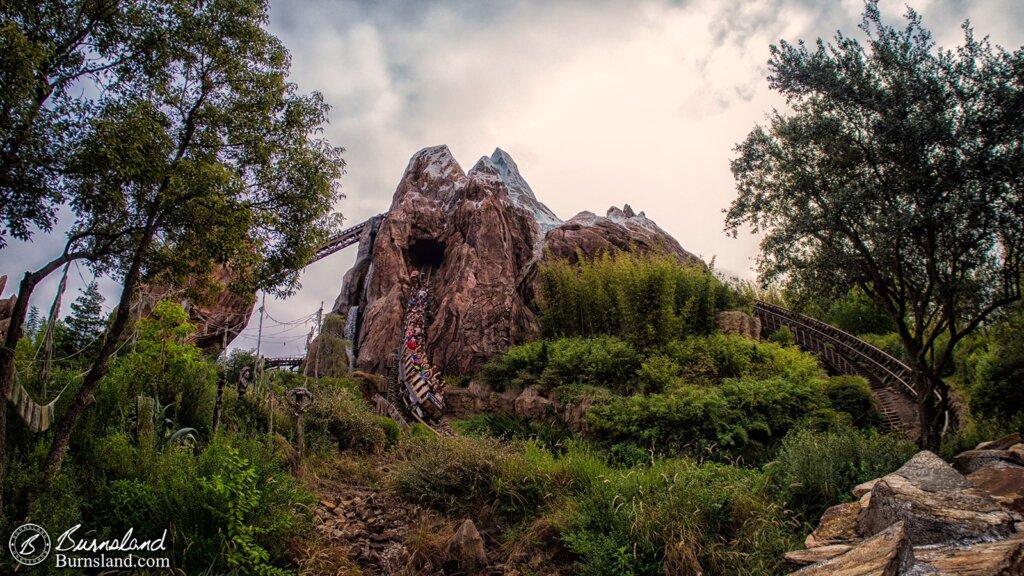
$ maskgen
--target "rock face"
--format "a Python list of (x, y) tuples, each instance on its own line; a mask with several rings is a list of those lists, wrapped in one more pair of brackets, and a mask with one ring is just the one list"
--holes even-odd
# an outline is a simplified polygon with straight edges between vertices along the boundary
[[(7, 330), (10, 322), (10, 318), (16, 301), (16, 296), (13, 295), (6, 299), (0, 299), (0, 341), (6, 337)], [(0, 278), (0, 297), (3, 293), (7, 282), (7, 276), (3, 274)]]
[(673, 254), (685, 262), (700, 263), (696, 257), (682, 249), (678, 243), (643, 214), (637, 215), (628, 207), (610, 210), (605, 219), (586, 212), (564, 223), (536, 198), (512, 159), (502, 149), (480, 159), (467, 174), (444, 145), (420, 150), (410, 161), (394, 195), (391, 207), (385, 218), (365, 228), (355, 266), (347, 273), (333, 311), (344, 316), (354, 345), (355, 367), (370, 372), (385, 372), (399, 344), (403, 308), (409, 297), (411, 273), (417, 270), (430, 276), (435, 307), (427, 329), (430, 363), (446, 373), (470, 373), (500, 350), (536, 335), (539, 329), (536, 313), (537, 265), (547, 258), (576, 258), (577, 250), (588, 256), (619, 250), (655, 251)]
[(810, 565), (794, 573), (802, 576), (824, 574), (908, 576), (967, 574), (978, 576), (1006, 576), (1024, 574), (1024, 533), (1019, 532), (1021, 517), (1016, 507), (1024, 498), (1024, 483), (1020, 474), (1024, 467), (1016, 464), (1015, 451), (1023, 448), (1017, 436), (984, 445), (955, 457), (958, 468), (973, 471), (966, 477), (931, 452), (920, 452), (896, 472), (856, 487), (853, 494), (861, 500), (832, 507), (824, 514), (818, 527), (806, 540), (806, 549), (786, 554), (787, 561), (793, 566)]

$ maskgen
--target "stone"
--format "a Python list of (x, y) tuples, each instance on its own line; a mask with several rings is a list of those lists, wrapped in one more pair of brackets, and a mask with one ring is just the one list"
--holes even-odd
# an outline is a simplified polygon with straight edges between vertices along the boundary
[(833, 506), (826, 510), (822, 516), (817, 527), (807, 538), (805, 544), (807, 549), (838, 544), (847, 544), (857, 542), (862, 539), (857, 531), (858, 518), (862, 508), (858, 501)]
[(553, 410), (554, 403), (547, 398), (540, 396), (539, 391), (536, 387), (530, 386), (515, 400), (515, 414), (520, 417), (535, 420), (543, 420), (549, 418)]
[(973, 485), (987, 493), (1003, 506), (1024, 515), (1024, 467), (1008, 466), (992, 466), (994, 467), (983, 468), (968, 475), (967, 478)]
[(740, 311), (722, 311), (717, 313), (715, 319), (718, 330), (724, 334), (744, 336), (753, 340), (760, 340), (761, 332), (761, 324), (760, 319)]
[(847, 552), (791, 573), (800, 576), (900, 576), (912, 567), (914, 560), (914, 554), (905, 528), (903, 523), (898, 523), (855, 546)]
[(865, 494), (869, 494), (874, 486), (878, 481), (880, 479), (874, 479), (855, 486), (852, 492), (854, 496), (859, 498), (864, 496)]
[(908, 534), (915, 546), (937, 544), (967, 543), (1005, 538), (1014, 532), (1013, 516), (988, 495), (974, 487), (938, 492), (924, 491), (906, 478), (895, 473), (885, 477), (876, 484), (871, 493), (871, 501), (858, 521), (858, 531), (865, 536), (879, 533), (897, 522), (905, 523)]
[(1006, 450), (1022, 442), (1021, 435), (1018, 431), (993, 441), (983, 442), (976, 446), (975, 450)]
[(931, 492), (942, 492), (970, 488), (970, 484), (963, 475), (959, 473), (941, 458), (932, 452), (925, 450), (917, 453), (899, 469), (890, 475), (897, 475), (906, 479), (919, 489)]
[(482, 538), (472, 520), (466, 519), (459, 526), (449, 541), (446, 552), (448, 557), (457, 562), (462, 569), (470, 573), (474, 573), (488, 564), (486, 549)]
[(846, 544), (833, 544), (835, 545), (820, 546), (803, 550), (799, 550), (786, 553), (784, 557), (790, 567), (797, 568), (814, 564), (828, 560), (843, 554), (851, 550), (853, 546)]
[(1011, 449), (979, 449), (966, 451), (955, 456), (953, 466), (963, 474), (970, 474), (984, 468), (996, 466), (1011, 466), (1024, 467), (1024, 453)]
[[(386, 217), (364, 231), (356, 264), (346, 275), (333, 311), (345, 315), (353, 330), (354, 367), (364, 371), (384, 373), (400, 342), (404, 306), (410, 295), (412, 271), (428, 273), (432, 286), (432, 318), (428, 318), (426, 349), (430, 351), (429, 363), (445, 373), (471, 374), (498, 352), (539, 335), (537, 301), (540, 290), (539, 265), (552, 259), (575, 259), (580, 252), (587, 256), (619, 251), (671, 253), (682, 261), (703, 266), (702, 262), (643, 214), (635, 214), (631, 208), (611, 212), (603, 218), (587, 213), (563, 223), (535, 196), (509, 155), (500, 149), (482, 159), (466, 174), (444, 145), (420, 150), (410, 161), (398, 185)], [(477, 400), (458, 398), (460, 406)]]
[(918, 573), (939, 576), (1019, 576), (1024, 573), (1024, 534), (1017, 534), (1010, 538), (996, 542), (986, 542), (963, 547), (944, 547), (938, 548), (926, 547), (914, 549)]

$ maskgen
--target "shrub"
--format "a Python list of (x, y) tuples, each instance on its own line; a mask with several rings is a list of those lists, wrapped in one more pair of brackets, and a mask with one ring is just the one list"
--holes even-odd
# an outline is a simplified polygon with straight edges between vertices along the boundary
[(541, 319), (542, 331), (546, 337), (577, 336), (593, 336), (603, 334), (616, 334), (640, 350), (662, 345), (674, 339), (694, 334), (707, 334), (713, 331), (715, 311), (737, 304), (739, 298), (708, 270), (700, 266), (684, 266), (673, 256), (635, 255), (626, 252), (588, 260), (578, 254), (576, 262), (562, 261), (547, 264), (541, 268)]
[(514, 521), (536, 513), (550, 493), (551, 479), (550, 454), (530, 443), (523, 444), (527, 450), (522, 454), (495, 440), (454, 437), (425, 436), (407, 439), (402, 446), (403, 459), (399, 464), (392, 479), (392, 490), (406, 499), (452, 515), (460, 515), (481, 507), (491, 508), (508, 521)]
[(830, 506), (853, 499), (851, 491), (856, 485), (885, 475), (897, 469), (916, 452), (916, 446), (900, 435), (881, 435), (872, 431), (863, 431), (846, 427), (823, 433), (806, 429), (794, 431), (784, 439), (776, 460), (766, 467), (774, 484), (791, 509), (800, 512), (806, 521), (813, 522)]
[(818, 381), (791, 381), (780, 378), (763, 379), (744, 378), (728, 380), (720, 386), (710, 388), (688, 385), (677, 386), (670, 393), (641, 396), (607, 398), (594, 404), (588, 414), (589, 432), (597, 440), (606, 446), (627, 443), (669, 454), (681, 452), (716, 454), (720, 456), (741, 456), (755, 460), (760, 458), (794, 426), (809, 419), (814, 420), (829, 419), (825, 400)]
[(570, 505), (561, 540), (579, 557), (577, 573), (587, 575), (622, 574), (644, 575), (679, 574), (730, 575), (735, 574), (776, 574), (782, 570), (782, 554), (797, 543), (795, 531), (782, 509), (772, 502), (759, 472), (714, 464), (699, 465), (685, 460), (658, 461), (652, 467), (618, 471), (607, 469), (594, 475)]
[(882, 422), (881, 416), (875, 407), (874, 398), (868, 383), (864, 378), (857, 376), (837, 376), (826, 379), (824, 390), (831, 407), (835, 410), (849, 415), (853, 425), (860, 428), (871, 428), (878, 427)]
[(315, 399), (305, 416), (305, 437), (311, 453), (326, 453), (338, 450), (350, 450), (360, 453), (379, 453), (389, 445), (389, 432), (392, 436), (391, 445), (398, 439), (394, 429), (387, 430), (383, 419), (374, 414), (367, 403), (344, 386), (328, 385), (314, 385), (312, 389)]
[(706, 337), (694, 337), (671, 343), (665, 347), (666, 354), (677, 364), (682, 367), (681, 375), (684, 381), (710, 385), (727, 378), (750, 377), (763, 378), (782, 377), (792, 381), (805, 381), (819, 378), (822, 370), (815, 357), (798, 349), (769, 342), (757, 342), (744, 337), (714, 334)]
[(509, 385), (525, 386), (540, 383), (550, 389), (561, 385), (576, 383), (596, 384), (621, 389), (631, 387), (640, 364), (640, 357), (630, 344), (614, 336), (600, 336), (591, 338), (576, 337), (530, 343), (511, 347), (486, 365), (483, 370), (484, 378), (494, 389), (503, 390)]

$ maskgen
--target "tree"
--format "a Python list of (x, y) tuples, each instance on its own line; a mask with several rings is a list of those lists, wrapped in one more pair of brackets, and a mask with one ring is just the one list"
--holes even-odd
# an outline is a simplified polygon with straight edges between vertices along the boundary
[(908, 9), (903, 30), (883, 24), (875, 0), (866, 4), (861, 28), (866, 35), (866, 46), (837, 32), (834, 43), (817, 42), (815, 48), (783, 42), (771, 48), (769, 86), (784, 95), (793, 113), (772, 112), (766, 126), (757, 126), (737, 148), (732, 167), (739, 191), (726, 216), (726, 229), (734, 234), (744, 223), (763, 233), (759, 270), (763, 281), (783, 280), (836, 296), (857, 285), (892, 319), (911, 360), (920, 415), (921, 445), (936, 448), (946, 421), (949, 388), (940, 376), (951, 362), (956, 344), (1021, 296), (1021, 254), (1024, 247), (1024, 150), (1024, 50), (1008, 52), (975, 38), (969, 23), (964, 23), (964, 43), (952, 51), (937, 49), (917, 13)]
[(295, 289), (300, 271), (337, 225), (331, 211), (339, 195), (336, 181), (343, 171), (342, 150), (317, 137), (330, 109), (319, 94), (301, 95), (287, 77), (291, 57), (278, 39), (266, 31), (268, 4), (266, 0), (211, 0), (200, 3), (183, 0), (169, 3), (163, 43), (155, 51), (159, 68), (150, 69), (147, 82), (106, 107), (92, 124), (89, 136), (76, 157), (73, 207), (79, 217), (72, 231), (88, 250), (111, 242), (115, 248), (89, 263), (96, 271), (109, 273), (122, 282), (122, 293), (108, 333), (67, 412), (57, 424), (47, 464), (47, 481), (60, 471), (75, 426), (93, 400), (93, 393), (130, 323), (139, 285), (146, 279), (176, 280), (210, 274), (218, 264), (230, 268), (240, 289), (262, 289), (285, 296)]
[(97, 282), (91, 281), (81, 292), (78, 298), (70, 304), (71, 314), (65, 318), (66, 332), (65, 341), (62, 352), (64, 356), (79, 355), (87, 358), (91, 357), (90, 352), (98, 347), (100, 337), (106, 325), (106, 319), (103, 313), (102, 305), (105, 299), (99, 291)]
[[(343, 171), (342, 151), (316, 135), (327, 119), (328, 107), (319, 94), (302, 95), (286, 80), (291, 58), (281, 42), (265, 30), (268, 9), (266, 0), (212, 0), (204, 2), (176, 1), (154, 3), (151, 26), (138, 34), (160, 42), (146, 42), (151, 52), (142, 69), (126, 72), (125, 81), (111, 84), (66, 163), (67, 202), (75, 215), (63, 254), (40, 270), (25, 275), (15, 305), (27, 309), (27, 298), (37, 281), (68, 260), (84, 259), (96, 274), (108, 275), (121, 283), (122, 291), (108, 331), (67, 411), (57, 423), (47, 465), (46, 480), (52, 479), (63, 463), (73, 431), (87, 408), (94, 402), (94, 392), (139, 309), (137, 298), (141, 284), (156, 279), (168, 282), (209, 274), (218, 265), (231, 269), (237, 290), (264, 289), (283, 296), (296, 288), (299, 271), (336, 225), (330, 210), (339, 196), (336, 181)], [(13, 345), (6, 346), (0, 358), (0, 384), (7, 388), (13, 375)], [(20, 333), (21, 322), (12, 317), (12, 332)]]

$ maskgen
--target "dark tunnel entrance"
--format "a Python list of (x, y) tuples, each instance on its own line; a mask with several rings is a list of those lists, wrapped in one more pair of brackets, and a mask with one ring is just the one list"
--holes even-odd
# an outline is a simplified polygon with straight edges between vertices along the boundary
[(414, 241), (409, 247), (408, 252), (408, 257), (413, 267), (419, 269), (436, 269), (443, 263), (445, 248), (445, 244), (433, 239), (419, 239)]

